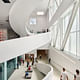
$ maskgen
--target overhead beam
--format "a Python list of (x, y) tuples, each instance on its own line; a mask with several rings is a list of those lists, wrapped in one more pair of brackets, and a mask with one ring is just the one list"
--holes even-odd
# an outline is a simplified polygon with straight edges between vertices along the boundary
[(57, 7), (59, 7), (57, 0), (55, 0)]
[(66, 43), (71, 30), (74, 20), (76, 16), (76, 14), (78, 9), (79, 3), (77, 0), (74, 4), (74, 5), (71, 16), (70, 15), (70, 19), (66, 30), (64, 38), (62, 43), (61, 50), (63, 51)]
[[(59, 18), (71, 5), (71, 3), (72, 5), (75, 0), (63, 0), (62, 2), (56, 11), (49, 23), (49, 27), (53, 25)], [(66, 4), (66, 5), (65, 6), (65, 4)]]
[(56, 43), (58, 35), (59, 27), (57, 25), (57, 30), (56, 35), (53, 46), (54, 48), (56, 45)]

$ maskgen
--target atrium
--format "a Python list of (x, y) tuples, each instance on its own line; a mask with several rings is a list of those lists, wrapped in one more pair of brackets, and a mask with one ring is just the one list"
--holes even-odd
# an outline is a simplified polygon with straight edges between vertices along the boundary
[[(61, 73), (63, 68), (66, 70), (68, 78), (68, 80), (74, 80), (74, 75), (76, 72), (76, 70), (80, 70), (80, 0), (0, 0), (0, 80), (60, 80)], [(76, 79), (76, 80), (80, 80), (80, 79)]]

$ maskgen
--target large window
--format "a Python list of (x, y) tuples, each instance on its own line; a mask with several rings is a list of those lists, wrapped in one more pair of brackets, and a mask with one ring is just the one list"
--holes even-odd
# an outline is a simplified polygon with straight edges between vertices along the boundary
[(36, 23), (36, 18), (31, 18), (30, 21), (30, 25), (35, 25)]
[[(65, 46), (65, 50), (71, 53), (72, 54), (77, 55), (75, 56), (80, 56), (80, 45), (79, 47), (80, 43), (80, 36), (79, 23), (79, 9), (78, 9), (75, 19), (73, 23), (72, 28), (70, 32), (70, 36), (69, 34), (70, 38), (69, 36), (69, 42), (68, 40), (66, 45), (68, 48), (67, 50)], [(68, 43), (68, 47), (67, 45)]]
[(62, 1), (63, 0), (50, 0), (49, 7), (49, 22), (51, 20), (52, 16), (53, 16), (60, 5)]
[[(66, 51), (70, 54), (77, 56), (80, 56), (80, 18), (79, 20), (80, 16), (79, 13), (80, 15), (80, 10), (79, 12), (80, 9), (78, 8), (75, 18), (73, 22), (73, 24), (70, 32), (65, 46), (64, 51)], [(68, 26), (69, 22), (73, 7), (73, 5), (58, 19), (58, 20), (56, 25), (54, 26), (52, 27), (54, 27), (53, 32), (54, 33), (53, 36), (54, 36), (53, 41), (55, 45), (55, 49), (56, 48), (60, 50), (62, 45), (62, 43), (64, 39), (64, 37), (66, 33)], [(59, 6), (59, 1), (57, 0), (56, 0), (58, 4)], [(57, 8), (56, 6), (55, 11)], [(52, 7), (51, 7), (52, 9), (54, 8)], [(58, 34), (57, 32), (58, 30)]]

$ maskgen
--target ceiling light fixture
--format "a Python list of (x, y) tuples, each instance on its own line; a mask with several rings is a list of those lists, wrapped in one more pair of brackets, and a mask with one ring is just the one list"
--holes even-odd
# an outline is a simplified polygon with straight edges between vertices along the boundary
[(40, 11), (41, 12), (37, 12), (37, 15), (44, 15), (44, 12)]

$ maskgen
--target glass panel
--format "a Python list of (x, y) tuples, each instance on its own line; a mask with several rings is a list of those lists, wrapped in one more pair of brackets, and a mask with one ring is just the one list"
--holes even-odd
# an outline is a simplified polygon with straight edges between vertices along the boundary
[(60, 49), (60, 30), (59, 28), (58, 32), (56, 44), (56, 48), (59, 49)]
[(80, 32), (77, 32), (77, 56), (80, 56)]
[(64, 18), (64, 22), (63, 33), (65, 33), (68, 25), (69, 20), (69, 16), (67, 16)]
[(77, 32), (73, 33), (70, 34), (71, 38), (71, 50), (70, 51), (71, 53), (76, 55), (76, 33)]
[(31, 18), (30, 21), (30, 25), (36, 24), (36, 18)]
[(4, 80), (4, 64), (2, 62), (0, 65), (0, 80)]
[(57, 25), (55, 25), (54, 32), (54, 40), (56, 38), (57, 30)]
[(71, 32), (76, 31), (76, 16), (72, 26)]
[(55, 0), (50, 0), (49, 9), (49, 22), (54, 14), (55, 14), (57, 7)]
[(79, 15), (80, 17), (79, 11), (79, 7), (77, 13), (77, 14), (76, 18), (77, 17), (76, 23), (77, 27), (77, 30), (80, 30), (79, 21)]
[(76, 14), (75, 19), (72, 26), (71, 32), (78, 30), (79, 30), (79, 8)]
[(65, 46), (64, 50), (69, 52), (70, 50), (70, 36), (69, 36)]
[(15, 59), (11, 59), (13, 60), (9, 60), (7, 63), (7, 69), (8, 79), (14, 71), (15, 69)]

